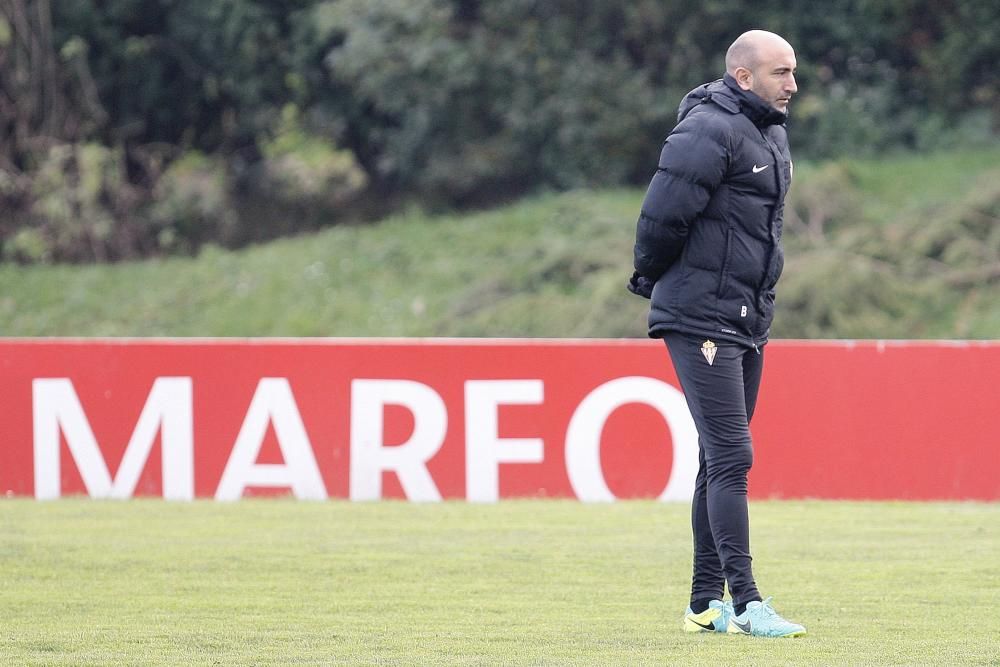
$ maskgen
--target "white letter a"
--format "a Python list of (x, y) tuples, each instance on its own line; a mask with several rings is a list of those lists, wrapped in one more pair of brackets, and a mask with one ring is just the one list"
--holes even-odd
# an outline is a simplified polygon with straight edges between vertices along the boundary
[[(261, 378), (217, 489), (215, 499), (220, 500), (239, 500), (247, 486), (290, 488), (296, 498), (323, 500), (327, 495), (307, 434), (288, 382), (286, 378)], [(257, 459), (265, 438), (269, 421), (273, 425), (278, 442), (285, 464), (256, 464)]]

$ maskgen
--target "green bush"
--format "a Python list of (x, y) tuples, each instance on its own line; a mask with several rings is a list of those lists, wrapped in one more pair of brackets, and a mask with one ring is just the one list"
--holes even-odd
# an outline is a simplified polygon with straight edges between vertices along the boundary
[(823, 241), (834, 227), (855, 222), (861, 216), (860, 203), (861, 199), (859, 190), (846, 162), (828, 162), (793, 179), (793, 184), (786, 198), (784, 218), (785, 229), (792, 235), (805, 235), (815, 242)]
[[(1000, 276), (1000, 170), (985, 170), (972, 183), (966, 184), (967, 193), (942, 199), (946, 204), (925, 204), (915, 209), (900, 211), (889, 220), (874, 220), (863, 213), (863, 192), (855, 186), (844, 187), (846, 168), (840, 163), (819, 167), (794, 186), (793, 208), (830, 213), (827, 227), (818, 234), (808, 225), (788, 225), (785, 274), (780, 285), (775, 335), (786, 337), (867, 337), (922, 338), (938, 336), (969, 336), (967, 322), (973, 318), (959, 314), (962, 309), (989, 308)], [(840, 183), (827, 191), (826, 184)]]
[(209, 241), (224, 243), (235, 236), (238, 220), (230, 195), (230, 188), (226, 165), (222, 160), (210, 157), (196, 151), (190, 151), (169, 165), (155, 185), (149, 212), (158, 248), (167, 252), (181, 251), (189, 253)]
[(302, 126), (297, 107), (288, 104), (283, 111), (281, 122), (274, 136), (260, 141), (264, 179), (262, 186), (270, 196), (277, 197), (286, 206), (312, 211), (321, 216), (335, 215), (337, 207), (345, 205), (355, 198), (367, 185), (367, 177), (350, 151), (340, 149), (327, 138), (308, 133)]
[(376, 176), (422, 194), (423, 198), (451, 203), (493, 199), (543, 186), (564, 188), (622, 183), (648, 175), (660, 135), (666, 131), (675, 112), (663, 104), (650, 72), (638, 66), (608, 32), (606, 22), (620, 22), (623, 12), (615, 3), (589, 2), (586, 12), (570, 3), (552, 3), (543, 8), (528, 2), (483, 3), (472, 17), (461, 14), (459, 5), (442, 0), (368, 2), (364, 0), (342, 0), (332, 5), (331, 33), (341, 42), (327, 56), (333, 76), (353, 93), (346, 105), (347, 121), (364, 134), (368, 151), (375, 151)]
[(136, 249), (128, 241), (134, 234), (136, 201), (125, 177), (125, 166), (122, 152), (94, 143), (55, 144), (47, 148), (39, 157), (38, 167), (31, 182), (26, 217), (28, 221), (4, 246), (4, 257), (20, 261), (104, 261), (131, 256)]

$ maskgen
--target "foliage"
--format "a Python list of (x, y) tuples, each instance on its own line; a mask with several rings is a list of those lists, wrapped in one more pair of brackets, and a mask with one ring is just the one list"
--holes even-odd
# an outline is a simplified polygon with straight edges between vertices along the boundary
[(344, 0), (335, 4), (336, 20), (344, 39), (327, 57), (334, 76), (351, 88), (349, 119), (376, 117), (372, 137), (380, 155), (377, 174), (433, 198), (459, 202), (522, 191), (540, 183), (562, 188), (627, 182), (636, 176), (635, 157), (653, 150), (646, 139), (666, 127), (674, 112), (660, 105), (650, 71), (636, 67), (608, 27), (629, 19), (617, 3), (467, 3), (473, 8), (463, 15), (460, 6), (440, 0), (371, 2)]
[[(832, 235), (814, 227), (789, 227), (789, 260), (781, 290), (781, 316), (776, 333), (808, 338), (830, 336), (850, 338), (882, 337), (922, 338), (944, 335), (958, 338), (971, 336), (974, 319), (991, 324), (979, 335), (995, 337), (1000, 333), (1000, 309), (991, 316), (975, 311), (1000, 308), (995, 296), (1000, 276), (1000, 170), (985, 170), (969, 184), (967, 195), (879, 224), (851, 224), (851, 217), (842, 217), (846, 210), (857, 216), (862, 208), (856, 205), (838, 211), (831, 205), (825, 209), (841, 232)], [(827, 168), (817, 171), (820, 181), (831, 172)], [(951, 320), (952, 326), (942, 332), (941, 323)]]
[[(259, 191), (296, 177), (332, 189), (321, 197), (319, 213), (330, 219), (362, 189), (365, 180), (350, 155), (337, 148), (321, 122), (295, 127), (300, 145), (329, 153), (323, 160), (301, 160), (301, 150), (266, 159), (259, 144), (287, 131), (281, 112), (304, 95), (293, 61), (293, 25), (306, 1), (278, 3), (253, 0), (224, 0), (208, 3), (178, 3), (167, 0), (5, 0), (0, 7), (0, 84), (15, 105), (0, 105), (0, 120), (10, 131), (0, 138), (0, 210), (11, 222), (0, 226), (0, 244), (5, 258), (23, 261), (103, 261), (168, 252), (191, 252), (207, 241), (232, 245), (273, 237), (277, 233), (245, 216), (244, 200), (286, 201)], [(194, 164), (204, 158), (212, 164), (211, 173), (202, 184), (188, 179)], [(94, 156), (101, 145), (115, 165), (97, 168), (76, 158)], [(98, 190), (79, 190), (77, 181), (103, 174)], [(57, 156), (66, 153), (73, 157), (60, 160), (66, 172), (60, 179), (49, 172)], [(300, 208), (317, 202), (315, 197), (294, 201)], [(294, 209), (276, 211), (295, 221)], [(279, 173), (277, 179), (257, 176)], [(164, 219), (172, 211), (180, 218)], [(297, 231), (294, 223), (282, 231)]]
[(87, 50), (99, 98), (104, 101), (111, 118), (102, 129), (102, 137), (121, 136), (141, 143), (163, 142), (210, 152), (238, 150), (252, 143), (257, 133), (270, 128), (286, 101), (295, 99), (296, 91), (288, 76), (293, 72), (289, 44), (293, 21), (306, 1), (272, 2), (265, 0), (219, 0), (201, 3), (160, 0), (51, 0), (55, 38), (58, 43), (77, 41)]
[[(319, 226), (326, 220), (336, 219), (340, 210), (362, 192), (367, 184), (367, 177), (350, 151), (339, 148), (329, 140), (309, 133), (303, 126), (298, 108), (289, 104), (283, 110), (281, 120), (271, 136), (259, 136), (257, 144), (261, 154), (259, 161), (245, 173), (241, 220), (246, 225), (255, 225), (255, 229), (243, 229), (239, 239), (222, 239), (232, 246), (250, 240), (260, 240)], [(282, 218), (293, 220), (292, 224), (281, 225)], [(249, 207), (256, 207), (256, 211), (250, 214)]]
[[(798, 49), (801, 94), (793, 101), (790, 129), (797, 156), (871, 155), (898, 148), (930, 150), (962, 142), (990, 140), (1000, 120), (999, 75), (983, 63), (1000, 56), (1000, 13), (979, 3), (929, 3), (900, 0), (893, 2), (832, 1), (819, 13), (811, 2), (717, 0), (695, 6), (685, 3), (588, 1), (539, 3), (523, 0), (490, 3), (425, 0), (418, 2), (343, 0), (329, 3), (331, 33), (339, 38), (327, 59), (334, 78), (348, 90), (347, 121), (358, 132), (357, 151), (374, 151), (375, 176), (447, 201), (475, 201), (541, 184), (556, 188), (646, 182), (661, 140), (672, 125), (677, 103), (684, 91), (722, 75), (722, 56), (735, 34), (760, 25), (786, 34)], [(969, 49), (958, 53), (965, 29), (974, 36)], [(950, 93), (958, 87), (972, 95)]]
[[(1, 0), (0, 13), (0, 257), (21, 261), (104, 261), (156, 254), (194, 252), (206, 242), (235, 246), (400, 209), (415, 200), (428, 207), (483, 206), (539, 191), (646, 184), (662, 138), (672, 128), (677, 102), (688, 89), (722, 74), (724, 49), (747, 28), (764, 27), (785, 35), (798, 50), (800, 92), (793, 102), (789, 127), (797, 159), (873, 156), (904, 149), (925, 151), (995, 142), (1000, 124), (1000, 11), (980, 0), (831, 0), (818, 12), (812, 0), (712, 0), (700, 3), (533, 0), (220, 0), (200, 3), (169, 0)], [(171, 171), (171, 163), (200, 157), (211, 161), (217, 220), (165, 220), (167, 191), (190, 165)], [(91, 160), (103, 146), (105, 167), (86, 166), (87, 179), (103, 173), (100, 198), (90, 202), (76, 184), (84, 145)], [(68, 172), (55, 182), (47, 171), (57, 162)], [(67, 222), (67, 201), (83, 216)]]
[[(629, 189), (541, 196), (490, 212), (462, 215), (399, 214), (373, 226), (348, 225), (234, 252), (207, 245), (197, 258), (125, 263), (109, 267), (0, 267), (0, 315), (6, 336), (452, 336), (645, 337), (648, 303), (623, 289), (631, 268), (631, 250), (641, 191)], [(786, 238), (786, 266), (779, 287), (773, 336), (785, 338), (997, 338), (1000, 334), (1000, 292), (998, 288), (998, 150), (983, 150), (874, 161), (796, 163)], [(793, 222), (792, 211), (798, 209), (802, 222)]]
[(795, 187), (791, 188), (785, 202), (784, 215), (785, 230), (792, 235), (805, 235), (818, 243), (825, 241), (831, 226), (858, 220), (861, 213), (861, 194), (846, 162), (828, 162), (813, 170), (807, 177), (795, 179)]
[(224, 163), (196, 151), (190, 151), (180, 158), (171, 162), (156, 183), (150, 208), (150, 218), (156, 230), (156, 242), (161, 249), (172, 251), (178, 248), (191, 251), (191, 245), (213, 240), (224, 241), (234, 235), (237, 223), (229, 197), (226, 169)]
[(10, 242), (3, 246), (5, 258), (23, 261), (38, 261), (94, 259), (107, 261), (131, 254), (131, 244), (137, 232), (135, 214), (136, 202), (139, 196), (126, 180), (124, 159), (121, 150), (112, 150), (96, 143), (54, 144), (48, 147), (30, 184), (30, 205), (26, 216), (29, 222), (21, 226)]

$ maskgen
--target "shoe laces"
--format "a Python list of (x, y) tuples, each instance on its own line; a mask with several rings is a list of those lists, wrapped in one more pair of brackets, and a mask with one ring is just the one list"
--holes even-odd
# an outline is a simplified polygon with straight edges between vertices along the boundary
[(771, 605), (770, 602), (773, 598), (773, 596), (769, 596), (769, 597), (762, 601), (760, 609), (761, 613), (766, 616), (771, 617), (776, 617), (781, 618)]

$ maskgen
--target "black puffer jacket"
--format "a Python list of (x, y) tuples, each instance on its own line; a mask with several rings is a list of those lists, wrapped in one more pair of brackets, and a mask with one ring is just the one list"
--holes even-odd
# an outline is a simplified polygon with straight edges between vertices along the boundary
[(637, 225), (634, 264), (637, 274), (653, 283), (648, 335), (660, 338), (666, 330), (675, 330), (754, 346), (766, 343), (774, 310), (774, 288), (784, 266), (781, 240), (783, 201), (790, 184), (792, 168), (782, 112), (775, 110), (753, 93), (742, 91), (729, 74), (724, 78), (690, 91), (680, 105), (677, 125), (664, 144), (656, 172), (645, 196)]

